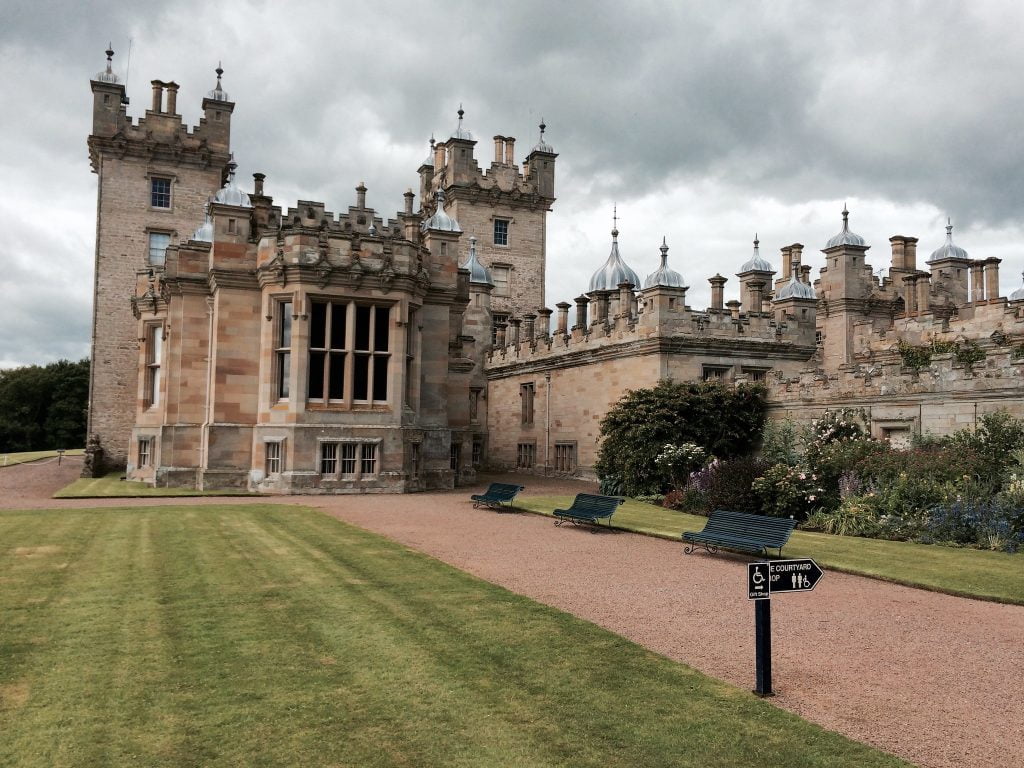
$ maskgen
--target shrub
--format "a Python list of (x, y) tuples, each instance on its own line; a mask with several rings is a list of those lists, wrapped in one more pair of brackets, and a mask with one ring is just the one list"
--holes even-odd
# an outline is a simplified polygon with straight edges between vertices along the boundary
[(975, 430), (963, 429), (956, 432), (948, 438), (948, 445), (958, 451), (970, 450), (979, 455), (982, 460), (978, 473), (980, 477), (992, 481), (1001, 482), (1003, 473), (1015, 463), (1014, 452), (1024, 447), (1024, 421), (1013, 417), (1004, 410), (982, 415)]
[(761, 458), (769, 464), (784, 464), (795, 467), (800, 461), (799, 438), (798, 429), (793, 421), (787, 419), (779, 421), (769, 421), (765, 424), (762, 434)]
[(681, 445), (666, 444), (658, 455), (655, 461), (659, 468), (668, 475), (673, 489), (680, 490), (686, 483), (690, 473), (704, 465), (708, 457), (705, 451), (699, 446), (692, 442), (688, 442)]
[(756, 514), (761, 512), (761, 504), (757, 494), (753, 490), (752, 485), (768, 468), (767, 463), (756, 457), (743, 457), (717, 463), (708, 476), (703, 494), (707, 509), (725, 509)]
[(602, 483), (602, 491), (633, 496), (663, 492), (671, 485), (668, 475), (655, 461), (666, 444), (694, 443), (709, 454), (729, 459), (750, 452), (753, 435), (759, 434), (764, 422), (763, 388), (755, 386), (726, 387), (719, 383), (663, 381), (653, 388), (628, 391), (601, 421), (602, 444), (594, 467)]
[(931, 510), (925, 530), (926, 538), (939, 542), (946, 542), (968, 546), (975, 545), (983, 548), (1016, 552), (1024, 538), (1020, 531), (1016, 531), (1011, 520), (1019, 511), (993, 500), (957, 500), (948, 504), (937, 505)]
[(867, 499), (857, 496), (846, 498), (836, 510), (819, 510), (811, 514), (802, 527), (808, 530), (816, 530), (835, 535), (860, 536), (875, 536), (879, 531), (879, 516), (873, 504)]
[(766, 470), (763, 475), (752, 482), (751, 489), (763, 514), (780, 517), (793, 517), (799, 520), (806, 519), (811, 510), (819, 505), (824, 490), (818, 483), (817, 476), (805, 469), (784, 464), (776, 464)]

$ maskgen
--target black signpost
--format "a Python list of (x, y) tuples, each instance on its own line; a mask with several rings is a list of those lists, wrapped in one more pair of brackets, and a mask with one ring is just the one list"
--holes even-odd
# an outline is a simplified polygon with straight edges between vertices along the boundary
[(811, 558), (748, 563), (748, 599), (755, 601), (755, 693), (761, 697), (773, 696), (771, 672), (771, 609), (770, 598), (772, 593), (812, 591), (823, 575), (823, 571)]

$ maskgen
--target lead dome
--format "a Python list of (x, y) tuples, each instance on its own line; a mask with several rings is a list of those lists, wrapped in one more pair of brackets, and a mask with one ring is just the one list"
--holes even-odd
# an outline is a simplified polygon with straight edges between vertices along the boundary
[(610, 253), (606, 261), (591, 277), (588, 292), (613, 291), (618, 290), (620, 284), (629, 283), (636, 287), (640, 285), (639, 276), (621, 259), (617, 239), (619, 232), (615, 226), (611, 232), (613, 240)]
[(756, 233), (753, 243), (753, 253), (751, 258), (744, 262), (740, 269), (741, 273), (754, 271), (759, 272), (773, 272), (771, 263), (762, 257), (759, 252), (759, 240)]
[(494, 285), (490, 272), (478, 259), (476, 249), (477, 238), (471, 235), (469, 253), (467, 260), (464, 264), (460, 265), (462, 269), (466, 269), (470, 272), (469, 281), (472, 284), (489, 285)]
[(660, 247), (661, 257), (660, 265), (658, 269), (647, 277), (644, 283), (644, 288), (662, 287), (683, 288), (687, 288), (684, 279), (680, 273), (668, 267), (667, 262), (667, 254), (669, 249), (667, 245), (665, 237), (663, 235), (663, 242)]
[(843, 229), (837, 234), (830, 239), (826, 245), (826, 249), (841, 246), (847, 246), (866, 247), (866, 242), (862, 237), (849, 230), (849, 212), (845, 204), (842, 214), (843, 220)]
[(944, 244), (934, 251), (932, 253), (927, 262), (928, 263), (949, 259), (954, 259), (965, 260), (969, 259), (968, 253), (962, 248), (958, 246), (953, 242), (952, 233), (953, 228), (951, 220), (947, 219), (946, 236), (946, 240)]

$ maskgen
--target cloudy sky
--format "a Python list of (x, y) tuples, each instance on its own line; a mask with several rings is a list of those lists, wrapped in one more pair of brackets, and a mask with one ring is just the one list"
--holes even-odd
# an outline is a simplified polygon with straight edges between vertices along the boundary
[(103, 68), (109, 39), (136, 118), (148, 104), (151, 78), (180, 82), (179, 111), (194, 125), (220, 59), (226, 88), (235, 104), (233, 143), (241, 180), (261, 170), (278, 205), (316, 198), (336, 211), (354, 203), (354, 186), (365, 180), (369, 204), (388, 215), (400, 209), (431, 136), (449, 136), (461, 101), (483, 162), (490, 160), (492, 134), (515, 135), (520, 157), (535, 143), (541, 115), (548, 124), (547, 138), (559, 153), (554, 210), (549, 219), (548, 305), (577, 296), (609, 251), (612, 205), (619, 204), (622, 256), (642, 277), (655, 269), (662, 235), (670, 244), (670, 262), (690, 283), (689, 304), (706, 307), (710, 274), (734, 275), (758, 231), (763, 253), (778, 266), (778, 248), (802, 241), (815, 269), (823, 263), (819, 248), (841, 227), (840, 210), (849, 203), (852, 229), (867, 239), (875, 269), (888, 267), (888, 239), (892, 234), (916, 235), (925, 256), (942, 243), (947, 214), (954, 222), (956, 241), (974, 257), (1002, 257), (1002, 293), (1016, 289), (1024, 262), (1024, 45), (1024, 4), (1013, 2), (621, 2), (244, 2), (240, 0), (153, 2), (1, 0), (0, 55), (4, 117), (0, 122), (0, 293), (0, 367), (87, 356), (95, 239), (96, 178), (89, 170), (86, 142), (91, 120), (90, 77)]

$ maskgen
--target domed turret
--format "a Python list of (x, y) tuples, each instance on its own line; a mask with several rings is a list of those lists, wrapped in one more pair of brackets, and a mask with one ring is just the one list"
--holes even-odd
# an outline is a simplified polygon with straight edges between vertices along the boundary
[(222, 89), (221, 78), (223, 71), (220, 61), (215, 71), (217, 75), (217, 81), (214, 89), (207, 93), (207, 98), (217, 101), (227, 102), (229, 99), (228, 93)]
[(968, 253), (962, 248), (953, 243), (952, 234), (953, 227), (950, 220), (947, 218), (946, 237), (946, 242), (939, 248), (933, 251), (927, 262), (930, 263), (950, 259), (969, 260)]
[(1024, 300), (1024, 286), (1012, 292), (1009, 297), (1009, 300), (1014, 301), (1019, 301)]
[(468, 270), (470, 274), (469, 281), (472, 284), (485, 285), (494, 285), (490, 272), (484, 265), (480, 263), (477, 257), (476, 246), (477, 238), (473, 235), (470, 239), (469, 255), (466, 262), (460, 266), (464, 269)]
[(771, 263), (762, 257), (759, 253), (759, 241), (755, 233), (753, 253), (752, 257), (741, 265), (741, 273), (754, 271), (759, 272), (773, 272)]
[(545, 141), (544, 134), (546, 129), (546, 125), (542, 116), (539, 126), (540, 130), (540, 137), (538, 143), (532, 148), (531, 152), (542, 152), (550, 154), (555, 154), (555, 151), (552, 146)]
[(791, 281), (779, 290), (775, 300), (780, 300), (792, 298), (805, 299), (816, 299), (816, 295), (812, 286), (801, 281), (799, 275), (801, 263), (794, 261), (792, 265), (792, 274)]
[(842, 213), (843, 219), (843, 230), (831, 238), (826, 245), (826, 249), (842, 246), (853, 246), (862, 247), (866, 246), (865, 239), (849, 230), (848, 220), (849, 216), (849, 212), (844, 203), (844, 208)]
[(216, 194), (214, 198), (214, 202), (222, 204), (240, 207), (252, 207), (249, 196), (239, 188), (236, 185), (234, 181), (235, 170), (237, 166), (233, 160), (228, 165), (229, 171), (227, 183)]
[(107, 57), (107, 62), (106, 69), (100, 72), (93, 78), (95, 81), (113, 84), (118, 83), (119, 79), (112, 71), (112, 59), (114, 52), (111, 45), (108, 43), (108, 48), (105, 52)]
[(461, 104), (457, 112), (458, 116), (458, 123), (456, 128), (450, 138), (462, 140), (471, 141), (473, 140), (471, 132), (463, 127), (463, 121), (464, 111)]
[(630, 283), (635, 287), (640, 285), (639, 277), (630, 267), (623, 262), (620, 255), (617, 241), (618, 233), (617, 226), (613, 226), (611, 233), (613, 239), (610, 253), (604, 265), (595, 272), (590, 279), (588, 292), (609, 291), (617, 291), (620, 284), (625, 282)]
[(667, 264), (667, 255), (669, 248), (663, 235), (663, 242), (660, 247), (661, 257), (660, 267), (653, 273), (648, 276), (644, 283), (644, 288), (662, 287), (683, 288), (687, 287), (681, 274), (669, 268)]
[(456, 220), (445, 213), (444, 208), (445, 197), (443, 189), (438, 189), (435, 194), (436, 208), (434, 214), (428, 219), (421, 224), (421, 231), (433, 230), (453, 232), (462, 232), (460, 225)]

